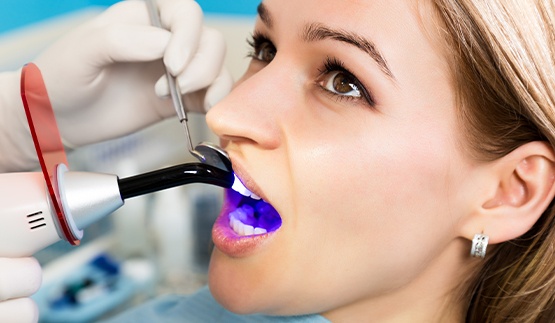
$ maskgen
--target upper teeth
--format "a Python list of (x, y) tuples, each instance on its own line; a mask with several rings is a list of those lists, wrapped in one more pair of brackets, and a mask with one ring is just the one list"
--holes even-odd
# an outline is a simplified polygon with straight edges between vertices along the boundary
[(243, 195), (244, 196), (250, 197), (257, 200), (260, 200), (260, 197), (253, 193), (245, 187), (236, 175), (234, 175), (234, 182), (232, 186), (232, 189), (237, 192)]

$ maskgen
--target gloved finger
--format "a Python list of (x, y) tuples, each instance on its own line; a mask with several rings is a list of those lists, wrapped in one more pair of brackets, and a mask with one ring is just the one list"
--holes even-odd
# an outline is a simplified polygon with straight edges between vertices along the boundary
[(0, 302), (0, 322), (21, 323), (33, 323), (38, 322), (39, 316), (39, 312), (38, 308), (36, 304), (32, 299), (28, 298), (20, 298), (16, 299)]
[(232, 77), (227, 68), (224, 66), (221, 71), (219, 75), (210, 86), (207, 91), (205, 96), (204, 105), (204, 111), (201, 112), (205, 113), (209, 111), (208, 110), (220, 101), (229, 94), (233, 87), (234, 82)]
[(103, 27), (90, 34), (88, 40), (80, 50), (82, 53), (82, 60), (88, 62), (95, 66), (103, 66), (117, 62), (142, 62), (151, 61), (162, 58), (171, 36), (169, 31), (150, 26), (122, 24), (117, 24)]
[[(226, 45), (222, 35), (216, 30), (209, 28), (204, 28), (200, 48), (194, 59), (184, 72), (177, 78), (180, 88), (180, 92), (184, 94), (191, 93), (208, 86), (213, 83), (216, 78), (220, 76), (225, 56)], [(169, 92), (168, 81), (164, 75), (155, 83), (155, 92), (160, 97), (169, 97)]]
[[(225, 66), (223, 66), (218, 76), (208, 88), (199, 90), (184, 96), (183, 100), (185, 108), (189, 112), (205, 113), (213, 106), (226, 96), (232, 89), (234, 81), (231, 75)], [(158, 80), (155, 87), (157, 95), (162, 98), (166, 98), (169, 97), (167, 78), (164, 76)]]
[(169, 85), (166, 75), (163, 75), (163, 76), (159, 78), (157, 82), (155, 84), (155, 92), (158, 97), (162, 98), (166, 98), (170, 96)]
[(151, 25), (150, 17), (148, 13), (145, 1), (141, 0), (127, 0), (118, 2), (109, 7), (97, 17), (91, 21), (92, 24), (98, 26), (116, 23), (138, 24), (143, 25)]
[(224, 67), (219, 75), (215, 80), (211, 86), (186, 95), (183, 98), (184, 104), (188, 112), (206, 113), (214, 105), (226, 96), (230, 92), (233, 85), (233, 81), (231, 76), (227, 69)]
[(36, 259), (31, 257), (24, 258), (0, 258), (0, 300), (4, 300), (29, 296), (36, 292), (39, 288), (42, 280), (42, 274), (40, 265)]
[(177, 75), (181, 73), (193, 58), (198, 49), (203, 29), (203, 13), (197, 1), (187, 0), (178, 1), (174, 0), (159, 0), (158, 3), (161, 21), (163, 26), (167, 29), (171, 31), (171, 38), (164, 56), (164, 63), (172, 75)]
[(208, 28), (204, 28), (198, 51), (189, 65), (177, 78), (181, 94), (189, 93), (209, 86), (218, 77), (224, 62), (226, 47), (222, 34), (214, 29)]
[[(203, 14), (201, 8), (195, 1), (189, 0), (158, 0), (157, 5), (163, 27), (171, 32), (171, 38), (164, 59), (164, 61), (170, 72), (175, 75), (180, 74), (197, 50), (202, 28), (203, 18)], [(97, 28), (101, 26), (109, 26), (115, 24), (129, 24), (152, 25), (145, 1), (127, 0), (115, 4), (110, 7), (95, 21)]]

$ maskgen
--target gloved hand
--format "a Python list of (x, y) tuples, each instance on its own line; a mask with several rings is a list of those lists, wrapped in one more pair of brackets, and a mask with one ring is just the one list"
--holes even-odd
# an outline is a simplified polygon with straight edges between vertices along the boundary
[(113, 138), (128, 134), (175, 114), (170, 98), (162, 101), (158, 96), (170, 95), (165, 77), (158, 81), (154, 90), (156, 81), (164, 74), (161, 58), (172, 74), (177, 77), (182, 93), (188, 93), (184, 98), (184, 105), (191, 111), (204, 112), (229, 92), (232, 85), (231, 77), (223, 66), (225, 43), (221, 33), (203, 26), (203, 14), (198, 4), (192, 0), (158, 0), (161, 22), (167, 30), (152, 27), (145, 1), (127, 0), (114, 5), (98, 17), (80, 27), (61, 39), (44, 52), (34, 61), (42, 71), (45, 82), (56, 116), (62, 137), (66, 144), (77, 146)]
[(42, 278), (41, 268), (36, 258), (0, 258), (0, 322), (23, 323), (37, 322), (39, 317), (38, 309), (36, 303), (28, 297), (36, 292), (40, 286)]
[[(204, 112), (229, 92), (232, 86), (231, 76), (223, 66), (225, 44), (221, 33), (203, 26), (203, 14), (198, 4), (193, 0), (158, 0), (161, 20), (166, 29), (152, 27), (145, 1), (137, 0), (127, 0), (115, 4), (97, 17), (70, 32), (44, 51), (34, 62), (41, 70), (53, 106), (64, 144), (75, 147), (125, 135), (176, 114), (170, 100), (159, 97), (170, 96), (161, 59), (172, 74), (177, 77), (181, 92), (186, 94), (183, 99), (187, 111)], [(20, 71), (0, 73), (0, 172), (29, 169), (38, 165), (20, 97), (19, 85)]]

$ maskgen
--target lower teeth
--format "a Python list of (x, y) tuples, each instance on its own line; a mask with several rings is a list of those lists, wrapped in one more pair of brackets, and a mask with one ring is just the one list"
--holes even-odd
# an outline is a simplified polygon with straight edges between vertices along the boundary
[(236, 219), (234, 215), (233, 216), (234, 211), (230, 216), (230, 227), (233, 228), (234, 232), (241, 236), (247, 236), (254, 235), (263, 234), (267, 233), (267, 230), (263, 228), (258, 227), (254, 227), (250, 225), (242, 223), (240, 220)]
[(245, 197), (233, 190), (229, 190), (228, 193), (229, 204), (235, 209), (229, 213), (229, 225), (238, 236), (248, 236), (265, 234), (277, 230), (281, 225), (281, 218), (275, 209), (269, 204), (262, 200), (257, 200), (247, 197)]

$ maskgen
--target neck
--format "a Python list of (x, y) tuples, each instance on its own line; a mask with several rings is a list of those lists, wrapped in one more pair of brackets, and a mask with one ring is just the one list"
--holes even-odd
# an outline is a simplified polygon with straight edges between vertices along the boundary
[(408, 283), (386, 294), (365, 298), (322, 314), (333, 322), (358, 322), (371, 320), (377, 322), (395, 323), (400, 322), (464, 322), (466, 305), (458, 295), (465, 286), (461, 283), (468, 281), (475, 263), (468, 256), (468, 243), (460, 239), (451, 242), (444, 251), (428, 264), (424, 270)]

